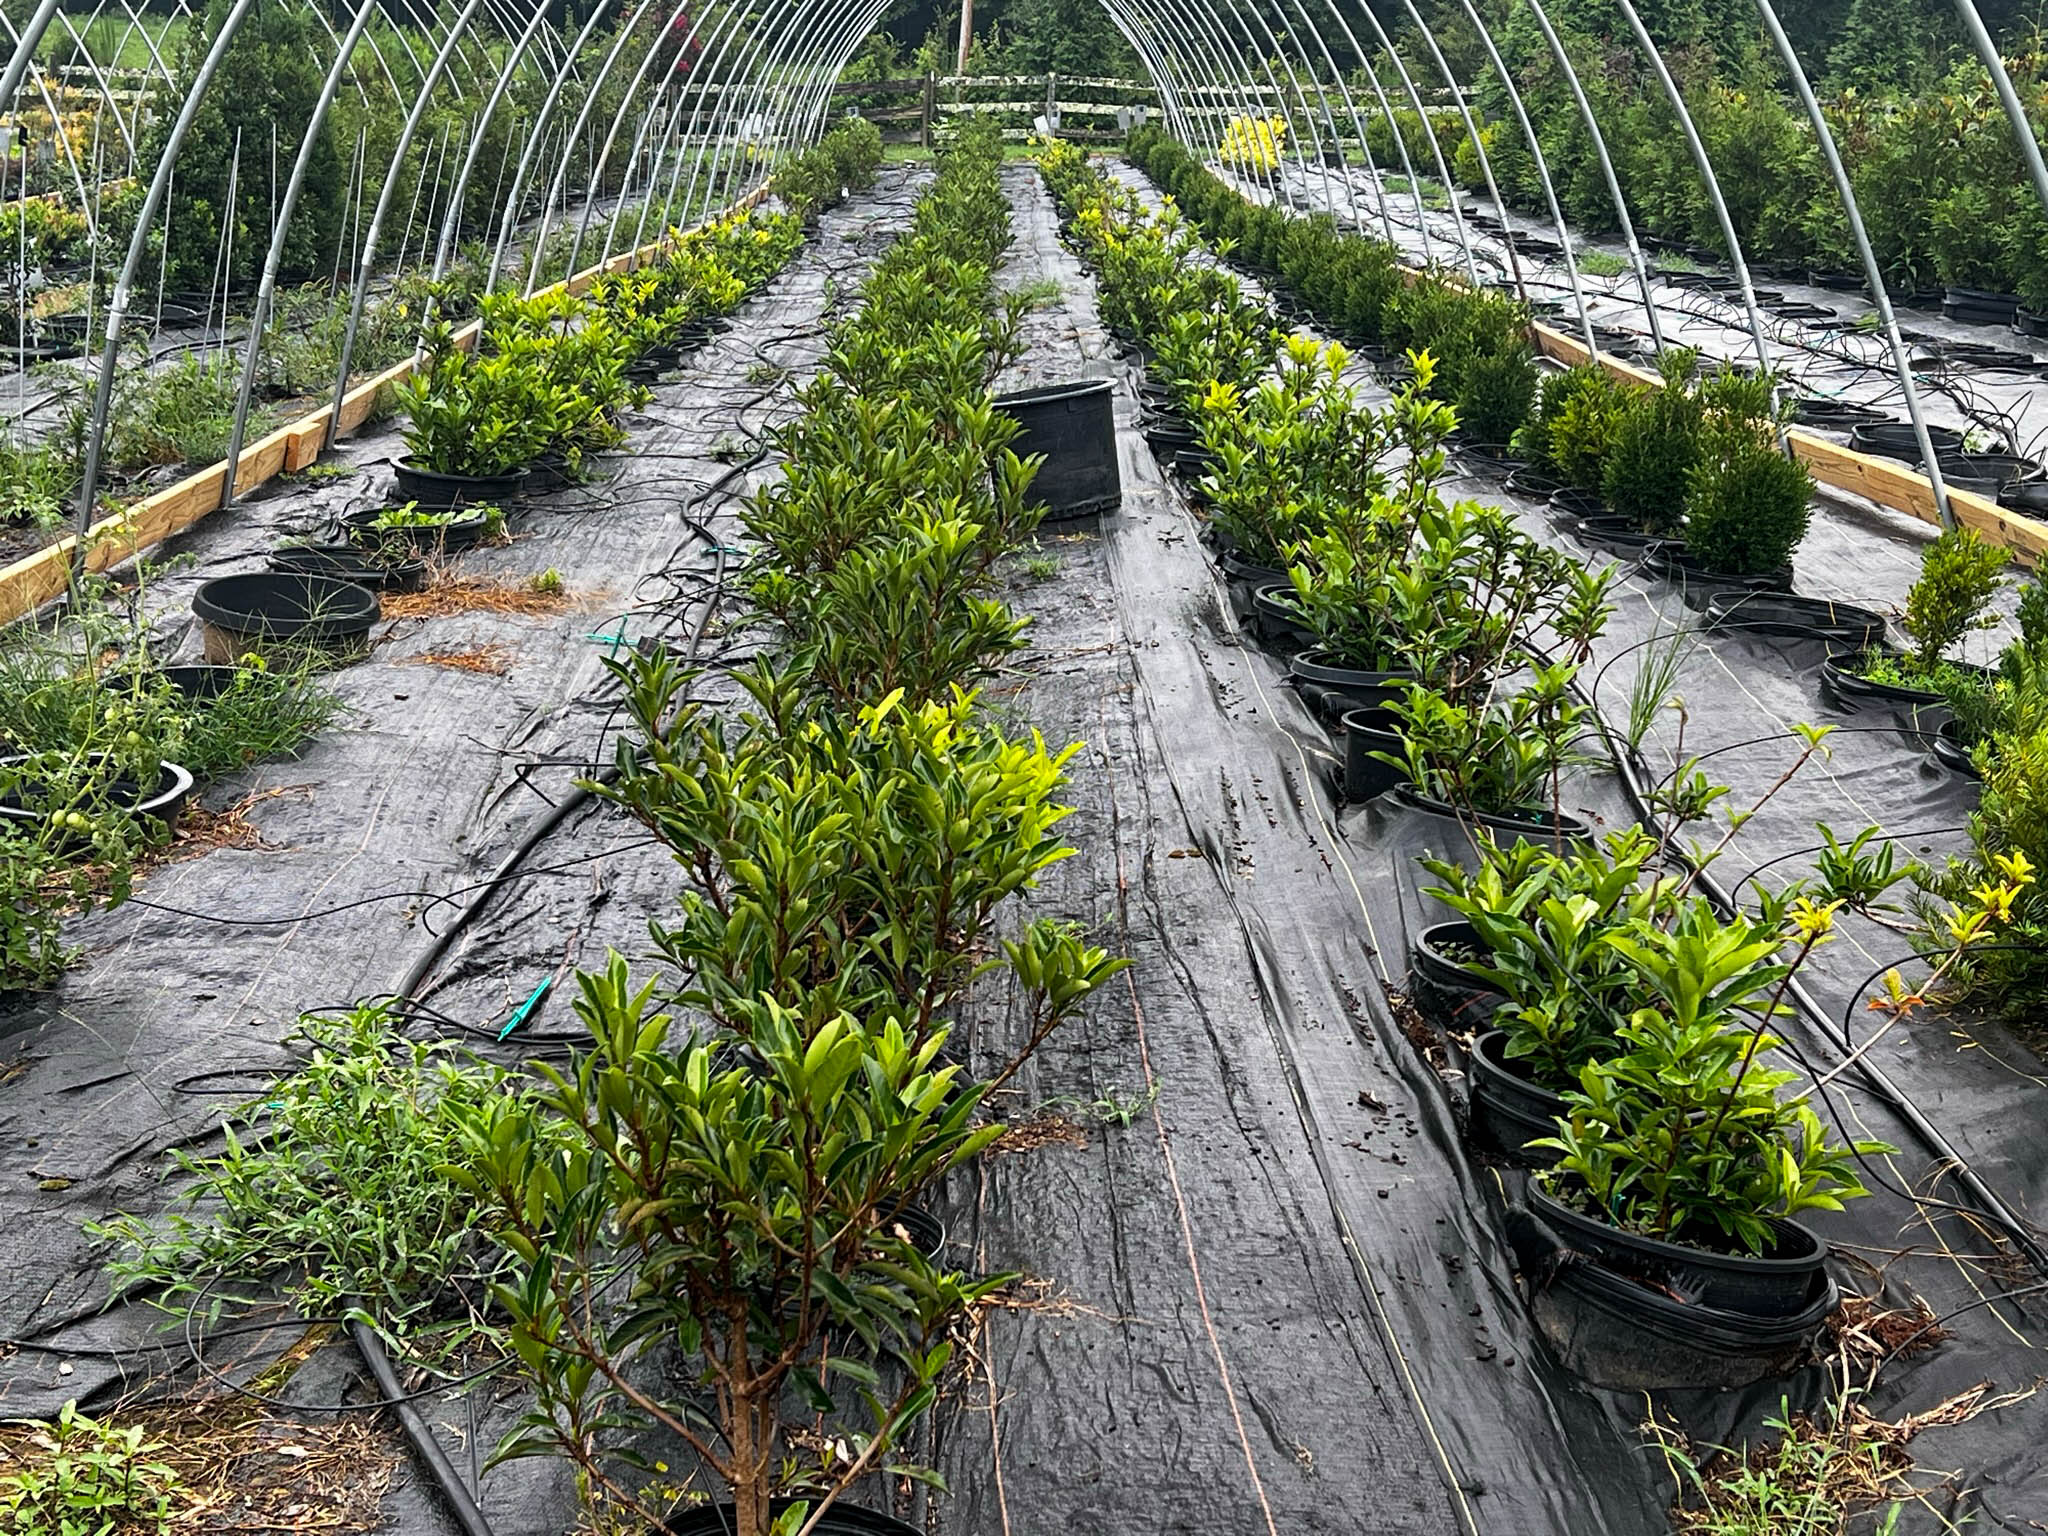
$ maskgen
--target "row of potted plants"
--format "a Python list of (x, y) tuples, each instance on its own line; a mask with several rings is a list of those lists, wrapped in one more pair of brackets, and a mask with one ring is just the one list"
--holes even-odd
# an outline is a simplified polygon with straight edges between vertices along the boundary
[(673, 238), (652, 262), (598, 276), (581, 295), (555, 289), (524, 298), (506, 290), (481, 296), (479, 329), (471, 345), (457, 345), (454, 324), (439, 319), (427, 329), (420, 364), (398, 388), (399, 403), (409, 414), (399, 478), (401, 495), (431, 508), (508, 499), (535, 470), (550, 479), (575, 475), (587, 455), (622, 441), (619, 412), (645, 399), (645, 382), (716, 329), (749, 292), (780, 270), (801, 240), (804, 222), (847, 191), (870, 184), (881, 153), (873, 126), (855, 120), (837, 127), (792, 167), (777, 171), (777, 191), (787, 188), (793, 202), (785, 211), (742, 210)]
[[(1597, 637), (1606, 614), (1606, 576), (1561, 568), (1484, 508), (1446, 507), (1433, 491), (1451, 411), (1426, 397), (1431, 359), (1415, 355), (1415, 378), (1383, 413), (1364, 409), (1342, 383), (1342, 357), (1296, 336), (1255, 386), (1219, 380), (1205, 403), (1205, 515), (1226, 543), (1255, 527), (1288, 570), (1294, 640), (1358, 636), (1377, 674), (1291, 665), (1305, 695), (1329, 712), (1360, 702), (1346, 691), (1366, 679), (1399, 699), (1385, 716), (1342, 715), (1347, 737), (1376, 730), (1383, 745), (1370, 756), (1463, 822), (1466, 856), (1429, 860), (1429, 896), (1461, 920), (1424, 936), (1410, 988), (1448, 1030), (1470, 1034), (1473, 1131), (1483, 1145), (1536, 1167), (1526, 1209), (1509, 1230), (1534, 1277), (1533, 1308), (1571, 1364), (1615, 1385), (1730, 1384), (1789, 1366), (1835, 1301), (1822, 1243), (1793, 1218), (1863, 1194), (1854, 1160), (1876, 1148), (1840, 1142), (1780, 1055), (1793, 980), (1848, 908), (1865, 908), (1906, 875), (1857, 838), (1851, 853), (1741, 911), (1722, 908), (1701, 889), (1677, 838), (1727, 792), (1683, 767), (1653, 799), (1662, 823), (1593, 840), (1590, 830), (1553, 819), (1540, 837), (1526, 823), (1478, 814), (1538, 796), (1561, 811), (1561, 779), (1594, 725), (1570, 684), (1568, 657)], [(1071, 151), (1054, 146), (1041, 159), (1085, 253), (1132, 245), (1143, 207)], [(1993, 931), (2033, 885), (2029, 866), (2006, 858), (1948, 914), (1950, 952)], [(1633, 1341), (1620, 1360), (1588, 1348), (1593, 1316), (1629, 1318)], [(1099, 260), (1106, 314), (1127, 302), (1117, 261)], [(1362, 465), (1332, 459), (1330, 441), (1358, 447)], [(1819, 753), (1824, 732), (1807, 727), (1802, 762)], [(1398, 444), (1398, 475), (1373, 459)]]
[(1771, 382), (1728, 366), (1701, 375), (1698, 352), (1675, 348), (1659, 360), (1663, 389), (1637, 386), (1592, 365), (1539, 376), (1527, 337), (1527, 316), (1502, 293), (1472, 291), (1448, 274), (1403, 272), (1395, 248), (1363, 236), (1342, 234), (1328, 218), (1302, 218), (1246, 199), (1156, 128), (1133, 134), (1131, 157), (1209, 232), (1235, 245), (1253, 270), (1297, 296), (1310, 316), (1367, 348), (1426, 347), (1438, 363), (1432, 394), (1456, 407), (1461, 434), (1471, 447), (1511, 465), (1532, 464), (1524, 488), (1565, 490), (1557, 501), (1583, 535), (1600, 546), (1648, 551), (1658, 566), (1703, 593), (1729, 580), (1739, 586), (1789, 587), (1789, 559), (1807, 531), (1812, 490), (1811, 476), (1778, 445), (1789, 407), (1774, 403)]
[[(706, 704), (693, 674), (662, 654), (616, 662), (633, 728), (601, 793), (645, 824), (676, 857), (679, 906), (651, 926), (674, 979), (633, 984), (624, 958), (578, 978), (589, 1049), (530, 1103), (506, 1099), (466, 1116), (463, 1171), (512, 1261), (499, 1297), (537, 1408), (498, 1455), (565, 1455), (591, 1503), (674, 1532), (903, 1531), (894, 1521), (835, 1502), (866, 1474), (919, 1475), (902, 1457), (906, 1431), (934, 1403), (962, 1321), (1008, 1277), (958, 1273), (917, 1197), (1002, 1133), (986, 1116), (987, 1094), (1121, 965), (1067, 924), (1036, 918), (997, 938), (997, 912), (1065, 854), (1057, 794), (1074, 751), (1005, 735), (971, 691), (1022, 630), (995, 592), (996, 563), (1034, 523), (1027, 464), (1007, 449), (1015, 427), (992, 409), (988, 383), (1015, 351), (1016, 305), (995, 295), (991, 273), (1010, 237), (996, 132), (976, 123), (941, 148), (938, 178), (842, 323), (798, 419), (776, 433), (784, 468), (744, 511), (755, 545), (744, 574), (766, 651), (739, 674), (739, 707)], [(955, 1033), (994, 971), (1023, 1002), (1024, 1026), (989, 1077), (975, 1075)], [(672, 1438), (730, 1489), (730, 1505), (689, 1510), (635, 1458)]]

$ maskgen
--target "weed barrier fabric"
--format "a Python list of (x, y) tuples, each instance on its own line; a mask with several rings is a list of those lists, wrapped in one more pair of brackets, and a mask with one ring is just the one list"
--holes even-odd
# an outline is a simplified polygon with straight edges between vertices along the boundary
[[(1033, 1105), (1113, 1099), (1137, 1106), (1130, 1126), (1088, 1125), (1030, 1151), (985, 1157), (947, 1215), (979, 1263), (1041, 1277), (1023, 1305), (993, 1312), (973, 1343), (983, 1373), (968, 1401), (933, 1426), (952, 1497), (935, 1501), (943, 1531), (1650, 1532), (1662, 1501), (1638, 1453), (1594, 1402), (1543, 1364), (1485, 1207), (1482, 1172), (1465, 1164), (1444, 1098), (1382, 1005), (1362, 916), (1376, 897), (1356, 879), (1323, 783), (1335, 762), (1273, 663), (1236, 636), (1188, 515), (1137, 434), (1131, 374), (1111, 358), (1081, 265), (1058, 245), (1051, 202), (1028, 168), (1005, 172), (1016, 211), (1010, 282), (1053, 276), (1065, 299), (1030, 320), (1033, 348), (1006, 388), (1116, 372), (1124, 507), (1095, 533), (1047, 533), (1040, 543), (1059, 571), (1015, 599), (1036, 616), (1017, 714), (1058, 744), (1080, 739), (1064, 833), (1079, 853), (1046, 872), (1030, 910), (1079, 920), (1136, 966), (1025, 1068), (1003, 1112), (1024, 1119)], [(978, 1067), (1003, 1058), (1002, 1038), (975, 1040)]]
[[(773, 470), (730, 460), (791, 407), (779, 370), (809, 373), (823, 354), (822, 323), (906, 222), (922, 173), (888, 169), (872, 197), (823, 215), (821, 229), (719, 335), (666, 378), (595, 486), (537, 497), (512, 513), (513, 543), (463, 556), (459, 574), (519, 586), (552, 568), (572, 597), (562, 612), (449, 614), (388, 622), (371, 657), (330, 677), (353, 713), (289, 761), (260, 764), (205, 791), (211, 809), (241, 804), (262, 845), (220, 848), (149, 872), (128, 905), (73, 925), (86, 959), (50, 996), (0, 1003), (0, 1336), (28, 1342), (0, 1367), (0, 1414), (45, 1417), (72, 1398), (91, 1408), (169, 1372), (192, 1380), (184, 1337), (141, 1302), (107, 1309), (106, 1254), (80, 1228), (115, 1211), (159, 1214), (173, 1192), (168, 1153), (217, 1147), (222, 1114), (294, 1064), (286, 1041), (300, 1012), (383, 994), (572, 782), (612, 759), (620, 719), (603, 658), (626, 647), (675, 643), (705, 625), (707, 656), (736, 644), (703, 607), (739, 533), (729, 500)], [(496, 1057), (558, 1056), (576, 1037), (571, 970), (616, 948), (650, 968), (647, 920), (675, 902), (673, 865), (636, 824), (596, 806), (577, 814), (541, 845), (429, 977), (427, 1002), (491, 1037), (547, 976), (552, 993)], [(191, 648), (189, 594), (205, 578), (255, 568), (282, 537), (313, 532), (327, 516), (386, 495), (401, 440), (390, 428), (343, 444), (351, 477), (295, 484), (201, 523), (172, 547), (190, 563), (153, 581), (146, 599), (166, 638)], [(500, 1536), (557, 1536), (576, 1522), (573, 1488), (560, 1463), (514, 1462), (484, 1480), (482, 1502)], [(460, 1466), (479, 1462), (529, 1403), (509, 1375), (420, 1403)], [(322, 1350), (282, 1391), (299, 1404), (377, 1401), (347, 1343)], [(301, 1325), (223, 1337), (206, 1347), (207, 1365), (245, 1382), (305, 1333)], [(386, 1506), (401, 1531), (454, 1529), (412, 1479)], [(707, 539), (689, 516), (714, 520)]]
[[(1108, 1007), (1042, 1055), (1020, 1100), (1144, 1083), (1138, 1029), (1161, 1088), (1158, 1121), (1084, 1151), (1047, 1150), (1048, 1168), (1008, 1168), (993, 1158), (967, 1225), (993, 1265), (1023, 1265), (1056, 1280), (1050, 1317), (998, 1318), (984, 1347), (995, 1362), (994, 1407), (977, 1449), (994, 1439), (999, 1487), (977, 1463), (945, 1462), (962, 1504), (1057, 1515), (1137, 1508), (1107, 1529), (1192, 1529), (1096, 1437), (1122, 1432), (1133, 1396), (1116, 1389), (1150, 1371), (1154, 1415), (1179, 1411), (1198, 1389), (1247, 1430), (1230, 1480), (1215, 1486), (1225, 1529), (1375, 1529), (1416, 1520), (1389, 1507), (1419, 1495), (1412, 1479), (1443, 1466), (1438, 1495), (1474, 1509), (1479, 1529), (1527, 1532), (1662, 1531), (1672, 1484), (1636, 1428), (1652, 1404), (1704, 1443), (1758, 1434), (1781, 1403), (1817, 1408), (1826, 1388), (1819, 1370), (1737, 1393), (1613, 1394), (1563, 1375), (1533, 1334), (1498, 1232), (1514, 1174), (1473, 1164), (1457, 1135), (1454, 1070), (1439, 1075), (1401, 1034), (1377, 980), (1404, 971), (1410, 935), (1432, 916), (1411, 858), (1443, 849), (1442, 829), (1380, 805), (1340, 808), (1338, 761), (1325, 734), (1283, 683), (1284, 664), (1245, 643), (1230, 616), (1186, 503), (1164, 483), (1120, 400), (1126, 505), (1097, 543), (1064, 552), (1054, 596), (1036, 605), (1042, 659), (1021, 712), (1056, 736), (1059, 698), (1090, 742), (1083, 794), (1108, 796), (1069, 832), (1083, 850), (1052, 873), (1080, 885), (1072, 915), (1121, 933), (1136, 961), (1132, 1017), (1111, 1025)], [(1978, 1307), (1951, 1320), (1954, 1338), (1890, 1367), (1866, 1401), (1889, 1419), (1950, 1408), (1911, 1447), (1936, 1492), (1907, 1505), (1899, 1528), (2028, 1531), (2048, 1513), (2039, 1449), (2048, 1411), (2033, 1389), (2042, 1314), (2024, 1301)], [(2013, 1041), (1958, 1050), (1949, 1020), (1925, 1014), (1872, 1055), (2024, 1217), (2040, 1210), (2039, 1080)], [(1956, 842), (1970, 791), (1933, 774), (1892, 729), (1843, 733), (1831, 760), (1795, 778), (1756, 818), (1735, 849), (1757, 865), (1815, 842), (1816, 820), (1851, 830), (1872, 820), (1929, 851)], [(1687, 703), (1686, 752), (1775, 738), (1710, 761), (1746, 804), (1789, 765), (1787, 721), (1834, 718), (1818, 694), (1819, 648), (1703, 636), (1679, 687)], [(1883, 1192), (1813, 1224), (1838, 1248), (1838, 1273), (1891, 1306), (1922, 1297), (1937, 1315), (2037, 1278), (1970, 1223)], [(1895, 604), (1915, 569), (1924, 531), (1907, 520), (1831, 503), (1796, 562), (1800, 591)], [(1179, 1295), (1163, 1310), (1204, 1373), (1170, 1374), (1134, 1349), (1153, 1329), (1111, 1334), (1086, 1305), (1123, 1317), (1146, 1312), (1125, 1249), (1169, 1254), (1180, 1238)], [(1960, 1198), (1911, 1130), (1851, 1070), (1834, 1086), (1851, 1135), (1872, 1136), (1902, 1148), (1874, 1174), (1902, 1188)], [(1670, 584), (1635, 574), (1588, 674), (1663, 628), (1697, 621)], [(1375, 1416), (1372, 1430), (1333, 1414), (1324, 1393), (1334, 1362), (1291, 1332), (1282, 1275), (1302, 1274), (1326, 1336), (1341, 1328), (1364, 1381), (1341, 1376), (1344, 1402)], [(1885, 937), (1856, 925), (1812, 980), (1839, 1003)], [(1610, 826), (1630, 819), (1611, 778), (1576, 780), (1565, 807)], [(1088, 292), (1077, 264), (1053, 247), (1050, 219), (1019, 221), (1069, 292)], [(1798, 1020), (1791, 1044), (1820, 1072), (1840, 1064), (1835, 1034)], [(1625, 716), (1632, 656), (1601, 680), (1600, 701), (1612, 719)], [(1493, 480), (1458, 478), (1446, 492), (1516, 505)], [(1271, 1355), (1231, 1301), (1256, 1297), (1252, 1311), (1280, 1343)], [(1131, 1300), (1105, 1305), (1082, 1279), (1092, 1265)], [(1207, 1320), (1193, 1295), (1185, 1251), (1193, 1248), (1207, 1282)], [(1528, 529), (1566, 545), (1534, 505), (1517, 505)], [(1053, 1419), (1060, 1437), (1044, 1452), (1018, 1434)], [(1278, 1366), (1287, 1384), (1277, 1393), (1245, 1383)], [(1256, 1254), (1258, 1274), (1230, 1289), (1225, 1279)], [(1104, 1468), (1078, 1497), (1074, 1466)], [(1073, 1238), (1048, 1251), (1046, 1225)], [(1092, 787), (1105, 760), (1116, 787)], [(1347, 1256), (1347, 1228), (1357, 1267), (1327, 1262)]]

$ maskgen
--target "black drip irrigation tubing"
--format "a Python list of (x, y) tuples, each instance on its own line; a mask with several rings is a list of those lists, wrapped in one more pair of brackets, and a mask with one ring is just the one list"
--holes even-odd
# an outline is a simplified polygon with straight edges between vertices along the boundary
[[(502, 889), (516, 877), (524, 860), (566, 821), (593, 801), (597, 789), (615, 783), (624, 767), (615, 761), (575, 788), (541, 815), (486, 879), (475, 885), (451, 922), (418, 955), (400, 979), (391, 997), (401, 1007), (419, 1007), (416, 995), (451, 946)], [(396, 1408), (408, 1441), (440, 1491), (465, 1536), (493, 1536), (475, 1496), (399, 1383), (377, 1331), (360, 1318), (350, 1320), (349, 1331), (388, 1404)], [(693, 539), (709, 542), (714, 565), (701, 598), (685, 652), (685, 666), (695, 665), (724, 590), (732, 550), (706, 521), (684, 514), (691, 532), (671, 556), (671, 563)], [(752, 456), (735, 463), (703, 489), (699, 503), (727, 495), (732, 484), (766, 459), (768, 450), (757, 440)], [(758, 403), (776, 391), (770, 388), (747, 403)], [(748, 406), (741, 404), (735, 412), (736, 420)]]

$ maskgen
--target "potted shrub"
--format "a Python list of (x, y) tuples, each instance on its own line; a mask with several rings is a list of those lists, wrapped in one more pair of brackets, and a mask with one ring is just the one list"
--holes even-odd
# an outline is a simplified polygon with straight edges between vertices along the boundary
[(1780, 958), (1788, 933), (1781, 922), (1741, 917), (1725, 920), (1696, 900), (1668, 927), (1650, 926), (1606, 940), (1621, 951), (1645, 1000), (1618, 1027), (1616, 1053), (1582, 1066), (1554, 1135), (1534, 1143), (1557, 1160), (1534, 1180), (1529, 1200), (1536, 1216), (1604, 1265), (1679, 1292), (1702, 1308), (1762, 1317), (1785, 1316), (1808, 1306), (1819, 1279), (1826, 1247), (1793, 1218), (1809, 1210), (1833, 1210), (1866, 1192), (1853, 1173), (1851, 1157), (1893, 1150), (1873, 1141), (1844, 1146), (1831, 1138), (1803, 1095), (1787, 1094), (1800, 1075), (1771, 1064), (1780, 1043), (1769, 1029), (1793, 973), (1825, 930), (1825, 912), (1810, 908), (1796, 919), (1806, 930), (1793, 959)]
[(1564, 772), (1589, 760), (1575, 745), (1584, 725), (1584, 708), (1571, 700), (1572, 664), (1532, 667), (1530, 683), (1503, 696), (1490, 692), (1459, 703), (1421, 684), (1411, 685), (1393, 708), (1399, 718), (1403, 750), (1386, 758), (1404, 774), (1405, 785), (1394, 793), (1409, 808), (1502, 836), (1554, 841), (1583, 841), (1591, 836), (1591, 828), (1559, 807)]
[(1683, 550), (1665, 549), (1659, 564), (1692, 587), (1742, 586), (1781, 589), (1791, 585), (1790, 559), (1808, 527), (1813, 486), (1809, 471), (1780, 447), (1781, 423), (1770, 410), (1770, 380), (1724, 370), (1704, 387), (1705, 419), (1699, 437), (1698, 456), (1687, 475)]
[(424, 360), (411, 376), (397, 385), (398, 402), (410, 415), (403, 434), (408, 455), (396, 468), (400, 496), (421, 506), (440, 509), (483, 503), (501, 504), (519, 492), (527, 466), (554, 441), (558, 430), (558, 404), (530, 345), (483, 355), (454, 346), (452, 328), (439, 321), (430, 331)]
[(1829, 657), (1823, 678), (1837, 698), (1853, 705), (1877, 700), (1910, 709), (1916, 716), (1929, 708), (1946, 704), (1974, 711), (1992, 684), (1986, 671), (1961, 662), (1955, 653), (1968, 634), (1995, 625), (1994, 604), (2001, 587), (2008, 554), (1965, 527), (1944, 532), (1924, 548), (1920, 574), (1909, 591), (1900, 624), (1912, 645), (1904, 652), (1873, 646), (1856, 653)]
[[(771, 1000), (755, 1008), (745, 1060), (700, 1037), (670, 1045), (673, 1019), (653, 1009), (654, 983), (635, 989), (616, 953), (602, 974), (579, 974), (578, 1014), (590, 1031), (590, 1048), (534, 1098), (507, 1096), (458, 1111), (468, 1163), (450, 1172), (474, 1194), (508, 1254), (512, 1274), (492, 1291), (508, 1316), (513, 1351), (538, 1401), (493, 1457), (562, 1456), (575, 1463), (586, 1503), (659, 1525), (674, 1512), (635, 1474), (647, 1461), (629, 1442), (666, 1438), (692, 1450), (732, 1493), (725, 1517), (736, 1536), (785, 1536), (833, 1529), (828, 1508), (865, 1475), (903, 1471), (892, 1453), (936, 1398), (952, 1354), (948, 1331), (1010, 1276), (971, 1278), (936, 1266), (889, 1219), (906, 1201), (1001, 1134), (1001, 1126), (974, 1123), (983, 1091), (937, 1061), (943, 1030), (915, 1044), (894, 1020), (829, 1016), (811, 1031)], [(789, 1431), (822, 1421), (831, 1449), (821, 1458), (790, 1455)], [(689, 1384), (657, 1367), (668, 1350)]]
[(1661, 851), (1648, 831), (1631, 826), (1583, 848), (1556, 850), (1534, 843), (1481, 843), (1475, 868), (1444, 860), (1422, 861), (1440, 883), (1424, 892), (1442, 902), (1469, 932), (1476, 954), (1467, 963), (1471, 975), (1502, 1000), (1488, 1020), (1464, 1022), (1481, 1031), (1472, 1046), (1470, 1107), (1474, 1139), (1519, 1160), (1531, 1140), (1550, 1134), (1583, 1067), (1612, 1053), (1620, 1026), (1645, 997), (1619, 937), (1674, 918), (1680, 905), (1680, 880), (1656, 871)]
[[(1699, 356), (1695, 349), (1671, 348), (1658, 359), (1663, 388), (1630, 393), (1603, 464), (1601, 488), (1605, 502), (1624, 530), (1667, 536), (1678, 532), (1692, 470), (1698, 459), (1706, 406), (1692, 376)], [(1581, 521), (1582, 530), (1594, 535), (1601, 531), (1590, 517)]]

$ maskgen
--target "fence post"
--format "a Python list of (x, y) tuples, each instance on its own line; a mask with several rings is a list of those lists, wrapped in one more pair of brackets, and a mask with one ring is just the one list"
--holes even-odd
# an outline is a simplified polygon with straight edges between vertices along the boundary
[(1046, 80), (1045, 116), (1051, 133), (1057, 135), (1060, 130), (1060, 121), (1057, 100), (1057, 75), (1049, 70)]
[(936, 73), (928, 70), (925, 80), (922, 103), (921, 144), (928, 151), (933, 145), (933, 128), (937, 102)]

